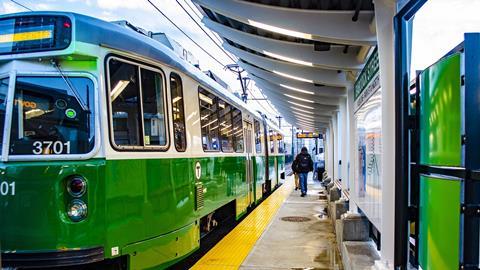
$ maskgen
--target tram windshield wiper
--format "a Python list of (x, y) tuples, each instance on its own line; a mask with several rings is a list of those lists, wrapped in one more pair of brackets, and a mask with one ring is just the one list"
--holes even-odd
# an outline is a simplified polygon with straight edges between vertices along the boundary
[(73, 94), (75, 98), (80, 105), (83, 111), (90, 113), (90, 110), (86, 102), (84, 102), (76, 89), (70, 81), (68, 77), (68, 76), (65, 75), (57, 61), (54, 59), (52, 59), (51, 62), (52, 64), (57, 70), (60, 74), (67, 86)]

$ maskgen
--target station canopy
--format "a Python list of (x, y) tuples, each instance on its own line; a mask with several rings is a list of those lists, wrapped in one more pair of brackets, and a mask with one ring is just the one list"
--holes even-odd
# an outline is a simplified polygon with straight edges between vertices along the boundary
[(301, 129), (313, 131), (324, 131), (328, 126), (334, 114), (338, 112), (340, 102), (345, 102), (347, 89), (351, 89), (358, 72), (362, 69), (368, 54), (372, 47), (376, 45), (376, 35), (373, 0), (197, 0), (192, 0), (204, 15), (203, 23), (210, 29), (219, 34), (224, 41), (223, 45), (226, 50), (238, 57), (238, 65), (248, 72), (249, 76), (270, 100), (286, 120)]

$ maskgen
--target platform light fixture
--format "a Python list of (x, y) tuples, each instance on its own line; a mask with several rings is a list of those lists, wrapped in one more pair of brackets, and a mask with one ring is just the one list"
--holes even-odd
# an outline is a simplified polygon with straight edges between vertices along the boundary
[(285, 35), (301, 38), (306, 39), (312, 39), (312, 35), (310, 34), (300, 32), (292, 30), (286, 29), (280, 27), (274, 26), (248, 19), (248, 24), (255, 27), (274, 32), (279, 33)]
[(300, 117), (310, 119), (316, 119), (316, 117), (311, 115), (303, 115), (295, 111), (292, 111), (293, 115), (296, 117)]
[(292, 75), (281, 72), (274, 70), (272, 72), (278, 75), (288, 78), (300, 81), (311, 83), (313, 83), (313, 81), (308, 79)]
[(304, 109), (299, 108), (292, 106), (290, 106), (291, 109), (296, 110), (303, 113), (312, 114), (313, 116), (314, 112), (307, 111)]
[(313, 66), (313, 63), (289, 57), (285, 56), (284, 56), (267, 51), (263, 50), (263, 53), (268, 56), (281, 60), (292, 63), (307, 66)]
[(285, 88), (290, 89), (290, 90), (303, 93), (312, 95), (316, 94), (312, 91), (309, 91), (305, 90), (290, 86), (283, 84), (281, 84), (279, 85)]
[(312, 107), (300, 104), (295, 102), (290, 101), (286, 101), (289, 103), (303, 108), (312, 109), (313, 111), (314, 107)]
[(291, 95), (287, 94), (283, 94), (286, 96), (290, 98), (306, 102), (310, 103), (314, 103), (314, 101), (306, 99)]

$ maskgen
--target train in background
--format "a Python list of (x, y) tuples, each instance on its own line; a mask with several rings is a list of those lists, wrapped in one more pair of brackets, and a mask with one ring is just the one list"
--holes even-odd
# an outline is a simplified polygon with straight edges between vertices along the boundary
[(285, 158), (282, 132), (262, 114), (251, 108), (195, 67), (181, 59), (167, 47), (149, 37), (121, 26), (79, 14), (56, 12), (31, 12), (0, 16), (0, 116), (1, 144), (0, 183), (0, 243), (2, 267), (15, 269), (69, 267), (112, 269), (163, 269), (184, 258), (199, 248), (201, 237), (209, 232), (225, 213), (231, 213), (238, 219), (279, 185), (284, 174)]

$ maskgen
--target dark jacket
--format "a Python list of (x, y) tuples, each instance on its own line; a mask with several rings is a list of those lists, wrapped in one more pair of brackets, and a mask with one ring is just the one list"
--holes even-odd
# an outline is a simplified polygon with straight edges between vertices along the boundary
[(307, 173), (311, 171), (313, 171), (313, 162), (311, 157), (309, 153), (307, 152), (303, 152), (302, 150), (302, 152), (298, 154), (293, 162), (292, 167), (293, 172), (296, 173)]

